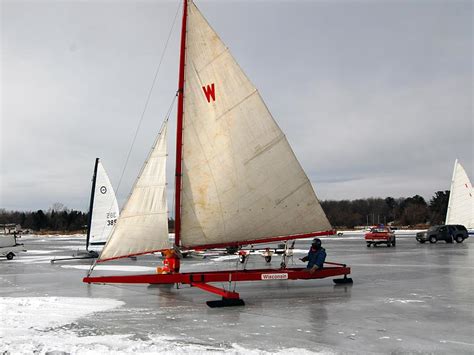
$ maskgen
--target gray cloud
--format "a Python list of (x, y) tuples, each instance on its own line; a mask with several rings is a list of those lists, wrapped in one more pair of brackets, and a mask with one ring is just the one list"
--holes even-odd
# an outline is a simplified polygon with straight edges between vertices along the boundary
[[(321, 199), (333, 199), (378, 196), (406, 196), (418, 193), (429, 198), (434, 191), (449, 188), (454, 159), (459, 158), (473, 179), (472, 44), (472, 2), (399, 1), (278, 1), (195, 1), (260, 91), (275, 118), (286, 134)], [(19, 209), (47, 208), (58, 200), (71, 208), (87, 209), (94, 157), (100, 156), (116, 187), (159, 59), (179, 1), (2, 1), (2, 57), (0, 207)], [(179, 30), (175, 27), (159, 78), (118, 193), (120, 201), (124, 201), (153, 141), (176, 90)], [(171, 196), (174, 163), (174, 113), (170, 133), (168, 175)]]

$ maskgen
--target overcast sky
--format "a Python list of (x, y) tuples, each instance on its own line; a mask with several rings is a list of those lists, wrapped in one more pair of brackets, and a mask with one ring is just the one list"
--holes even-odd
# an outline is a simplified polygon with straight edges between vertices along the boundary
[[(407, 197), (418, 193), (429, 199), (435, 191), (449, 189), (454, 161), (458, 157), (473, 180), (473, 10), (471, 1), (199, 1), (197, 5), (261, 93), (272, 114), (283, 130), (321, 199), (352, 199), (362, 197)], [(46, 209), (58, 201), (71, 208), (87, 210), (94, 159), (100, 156), (114, 186), (118, 186), (128, 152), (180, 1), (17, 1), (1, 0), (1, 81), (0, 208), (24, 210)], [(179, 26), (176, 22), (144, 119), (118, 192), (119, 204), (123, 203), (160, 127), (177, 87)], [(173, 188), (175, 117), (174, 109), (171, 122), (168, 173), (170, 195)]]

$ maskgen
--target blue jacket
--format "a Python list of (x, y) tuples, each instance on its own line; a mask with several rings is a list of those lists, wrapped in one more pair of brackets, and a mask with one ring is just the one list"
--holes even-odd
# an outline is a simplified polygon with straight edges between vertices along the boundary
[(327, 255), (324, 248), (321, 248), (317, 251), (312, 248), (310, 248), (310, 249), (307, 256), (302, 260), (307, 261), (308, 261), (307, 269), (311, 269), (314, 265), (316, 265), (320, 268), (322, 268)]

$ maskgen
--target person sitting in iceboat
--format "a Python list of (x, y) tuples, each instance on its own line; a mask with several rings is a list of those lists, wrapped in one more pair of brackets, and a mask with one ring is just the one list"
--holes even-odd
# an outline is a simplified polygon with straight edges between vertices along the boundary
[(175, 273), (179, 272), (180, 264), (180, 260), (179, 256), (174, 249), (167, 249), (162, 252), (162, 254), (164, 258), (163, 263), (163, 267), (157, 267), (157, 273), (160, 274), (166, 274)]
[(325, 261), (327, 255), (325, 250), (322, 246), (322, 241), (318, 238), (314, 238), (310, 249), (307, 256), (299, 259), (304, 262), (308, 261), (306, 269), (312, 274), (317, 270), (322, 268)]

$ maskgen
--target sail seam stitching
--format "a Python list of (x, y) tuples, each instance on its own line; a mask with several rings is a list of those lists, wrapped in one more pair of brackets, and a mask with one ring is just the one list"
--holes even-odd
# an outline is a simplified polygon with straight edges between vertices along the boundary
[(278, 205), (282, 203), (285, 200), (296, 192), (300, 189), (307, 184), (307, 181), (304, 181), (303, 183), (298, 186), (292, 191), (285, 196), (279, 200), (278, 199), (276, 205)]
[(210, 61), (202, 66), (200, 69), (199, 69), (195, 71), (200, 72), (204, 70), (213, 63), (217, 60), (224, 54), (229, 51), (227, 46), (223, 51), (216, 56)]
[(228, 109), (223, 113), (216, 118), (216, 122), (217, 121), (221, 119), (231, 111), (242, 104), (244, 102), (256, 93), (259, 91), (256, 89), (254, 89), (254, 90), (240, 101)]
[(282, 135), (278, 137), (269, 143), (264, 147), (262, 148), (253, 156), (245, 161), (244, 162), (243, 164), (245, 165), (270, 149), (277, 144), (286, 137), (285, 136), (283, 133)]

